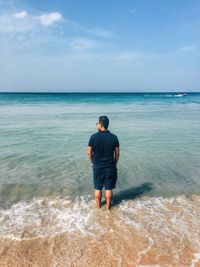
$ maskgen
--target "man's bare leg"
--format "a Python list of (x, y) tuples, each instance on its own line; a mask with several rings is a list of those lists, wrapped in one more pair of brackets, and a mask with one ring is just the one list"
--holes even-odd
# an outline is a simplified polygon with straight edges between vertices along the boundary
[(101, 208), (101, 204), (102, 190), (95, 190), (95, 194), (96, 206), (97, 208)]
[(109, 209), (110, 209), (110, 206), (113, 194), (112, 190), (106, 190), (106, 208)]

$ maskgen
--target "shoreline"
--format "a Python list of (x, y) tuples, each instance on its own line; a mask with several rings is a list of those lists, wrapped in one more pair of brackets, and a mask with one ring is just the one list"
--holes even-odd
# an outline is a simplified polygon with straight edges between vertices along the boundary
[[(180, 196), (167, 198), (143, 196), (134, 200), (129, 200), (125, 201), (107, 211), (104, 206), (100, 209), (95, 209), (94, 198), (87, 196), (78, 199), (73, 203), (69, 201), (57, 198), (33, 201), (31, 205), (27, 206), (22, 217), (18, 218), (17, 215), (20, 207), (22, 213), (22, 206), (14, 206), (16, 213), (15, 217), (7, 229), (7, 234), (14, 227), (13, 223), (24, 222), (29, 219), (29, 224), (16, 228), (16, 233), (21, 232), (21, 240), (12, 239), (1, 235), (0, 244), (0, 266), (35, 266), (39, 267), (48, 266), (130, 266), (182, 266), (195, 267), (200, 266), (200, 195), (193, 195), (189, 197), (180, 194)], [(40, 217), (29, 217), (35, 212), (35, 207), (40, 214)], [(5, 219), (9, 220), (9, 213), (7, 213)], [(13, 210), (10, 210), (10, 216), (13, 216)]]

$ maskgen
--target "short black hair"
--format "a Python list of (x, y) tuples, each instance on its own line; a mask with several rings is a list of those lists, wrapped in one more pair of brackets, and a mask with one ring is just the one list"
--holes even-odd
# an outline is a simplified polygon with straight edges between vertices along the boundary
[(101, 123), (104, 128), (107, 129), (109, 125), (109, 120), (107, 116), (100, 116), (99, 119), (99, 123)]

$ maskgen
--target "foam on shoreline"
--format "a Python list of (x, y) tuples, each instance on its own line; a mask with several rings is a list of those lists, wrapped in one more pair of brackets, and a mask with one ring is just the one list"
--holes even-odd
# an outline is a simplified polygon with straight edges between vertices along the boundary
[[(181, 194), (180, 196), (167, 198), (159, 197), (144, 197), (133, 200), (122, 201), (119, 205), (114, 205), (111, 210), (107, 211), (104, 206), (100, 209), (95, 209), (95, 202), (92, 196), (80, 196), (74, 199), (54, 197), (33, 199), (32, 201), (18, 203), (6, 210), (0, 210), (0, 266), (18, 266), (13, 264), (17, 262), (19, 266), (67, 266), (191, 266), (196, 267), (200, 265), (200, 196), (194, 195), (187, 197)], [(18, 256), (23, 254), (23, 258)], [(42, 252), (43, 258), (40, 257)], [(98, 265), (100, 261), (102, 265)]]

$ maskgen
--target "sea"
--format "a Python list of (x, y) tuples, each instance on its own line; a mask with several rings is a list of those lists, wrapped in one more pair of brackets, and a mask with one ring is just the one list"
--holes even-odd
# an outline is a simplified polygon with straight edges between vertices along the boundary
[[(83, 266), (118, 266), (155, 266), (200, 267), (200, 93), (189, 92), (185, 93), (170, 92), (164, 93), (157, 92), (131, 93), (69, 93), (25, 92), (0, 93), (0, 266)], [(118, 176), (110, 211), (105, 208), (105, 191), (103, 190), (101, 210), (95, 207), (92, 166), (87, 155), (87, 147), (90, 136), (97, 131), (96, 124), (100, 115), (106, 115), (109, 119), (109, 131), (117, 135), (120, 145), (120, 157), (117, 165)]]

